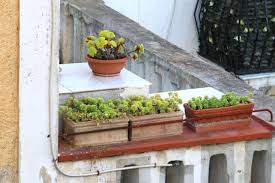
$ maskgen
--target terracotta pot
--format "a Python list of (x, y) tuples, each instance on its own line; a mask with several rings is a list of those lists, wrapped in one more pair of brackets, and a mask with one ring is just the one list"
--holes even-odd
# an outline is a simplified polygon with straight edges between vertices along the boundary
[(128, 118), (123, 118), (121, 119), (113, 119), (97, 125), (97, 122), (93, 121), (81, 122), (77, 122), (77, 123), (67, 119), (64, 119), (64, 132), (65, 140), (71, 144), (71, 145), (78, 146), (104, 145), (107, 144), (114, 144), (126, 142), (128, 141)]
[(129, 139), (132, 141), (143, 140), (147, 139), (163, 137), (168, 136), (178, 135), (182, 134), (183, 124), (183, 113), (181, 112), (172, 112), (170, 113), (165, 113), (149, 115), (141, 116), (133, 117), (135, 116), (129, 116), (130, 124)]
[(222, 129), (233, 128), (237, 128), (249, 125), (251, 120), (253, 108), (254, 108), (254, 103), (250, 102), (246, 104), (238, 104), (240, 105), (226, 107), (197, 110), (192, 109), (188, 104), (184, 104), (187, 125), (197, 132), (205, 132)]
[(88, 56), (85, 57), (85, 58), (89, 65), (89, 66), (92, 70), (94, 74), (98, 76), (109, 77), (119, 75), (119, 74), (125, 65), (125, 64), (127, 61), (127, 57), (121, 59), (113, 60), (100, 60), (92, 58)]

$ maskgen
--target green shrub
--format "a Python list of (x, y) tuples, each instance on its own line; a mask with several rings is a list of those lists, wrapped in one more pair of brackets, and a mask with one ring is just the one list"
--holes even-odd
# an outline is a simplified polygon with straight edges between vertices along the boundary
[(208, 96), (202, 97), (195, 97), (188, 101), (188, 105), (193, 109), (197, 110), (201, 109), (216, 108), (230, 106), (235, 106), (235, 105), (248, 103), (250, 98), (252, 98), (252, 94), (250, 94), (247, 96), (238, 96), (233, 92), (229, 92), (224, 95), (219, 99), (215, 97), (213, 97), (209, 98)]

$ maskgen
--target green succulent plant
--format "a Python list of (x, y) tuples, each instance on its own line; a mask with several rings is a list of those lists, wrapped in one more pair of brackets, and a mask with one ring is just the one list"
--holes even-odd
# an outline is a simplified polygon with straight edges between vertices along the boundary
[(177, 104), (181, 104), (182, 102), (177, 93), (169, 93), (169, 97), (167, 98), (161, 98), (160, 95), (156, 95), (149, 98), (147, 98), (143, 96), (131, 96), (126, 99), (128, 101), (129, 109), (128, 114), (135, 116), (141, 116), (145, 115), (154, 114), (165, 113), (178, 111), (180, 110)]
[(96, 98), (89, 96), (84, 97), (80, 99), (76, 99), (72, 97), (69, 97), (59, 109), (60, 114), (62, 114), (64, 118), (66, 118), (75, 122), (81, 122), (93, 120), (98, 122), (98, 123), (106, 121), (110, 119), (126, 117), (124, 116), (128, 115), (139, 116), (151, 114), (166, 113), (170, 112), (179, 111), (178, 103), (179, 104), (183, 102), (179, 97), (177, 93), (169, 93), (169, 97), (163, 99), (158, 95), (148, 98), (141, 96), (130, 96), (125, 99), (113, 99), (105, 100), (101, 97)]
[(138, 59), (140, 54), (144, 54), (144, 46), (143, 44), (139, 44), (135, 45), (134, 49), (132, 50), (127, 49), (125, 45), (125, 39), (121, 37), (117, 39), (116, 40), (116, 35), (112, 32), (108, 30), (101, 30), (98, 34), (98, 36), (87, 36), (84, 41), (87, 48), (87, 52), (88, 56), (94, 58), (102, 60), (110, 60), (119, 59), (127, 57), (130, 57), (136, 60)]
[(219, 99), (215, 97), (213, 97), (209, 98), (208, 96), (202, 97), (195, 97), (188, 101), (188, 105), (193, 109), (198, 110), (202, 109), (215, 108), (230, 106), (235, 106), (235, 105), (248, 103), (249, 101), (253, 96), (253, 95), (251, 92), (249, 95), (245, 96), (239, 96), (237, 95), (233, 92), (229, 92), (225, 94)]
[(81, 122), (85, 121), (94, 120), (98, 122), (116, 118), (121, 118), (126, 116), (126, 111), (122, 110), (120, 110), (118, 103), (117, 103), (113, 100), (104, 100), (104, 99), (100, 97), (98, 98), (94, 98), (90, 96), (88, 96), (78, 100), (72, 97), (69, 97), (59, 109), (59, 111), (64, 117), (65, 118), (69, 119), (75, 122)]

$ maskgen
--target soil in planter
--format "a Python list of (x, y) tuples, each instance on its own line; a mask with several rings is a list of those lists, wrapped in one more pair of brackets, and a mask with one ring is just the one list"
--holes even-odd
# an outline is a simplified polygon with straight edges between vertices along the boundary
[(181, 112), (172, 112), (170, 113), (165, 113), (149, 115), (141, 116), (136, 116), (138, 117), (131, 116), (129, 117), (130, 121), (130, 124), (131, 132), (129, 136), (130, 140), (133, 141), (143, 140), (162, 137), (178, 135), (182, 134), (183, 124), (183, 113)]
[(124, 118), (122, 119), (114, 119), (107, 121), (109, 122), (101, 123), (98, 126), (96, 121), (78, 122), (78, 123), (65, 119), (64, 122), (64, 129), (65, 137), (66, 141), (75, 146), (88, 146), (103, 145), (112, 144), (123, 143), (128, 141), (128, 118)]

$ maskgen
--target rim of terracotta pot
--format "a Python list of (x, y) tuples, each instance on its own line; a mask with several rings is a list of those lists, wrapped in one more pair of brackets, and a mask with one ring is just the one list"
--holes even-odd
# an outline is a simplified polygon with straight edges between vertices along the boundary
[(91, 57), (87, 55), (86, 58), (86, 59), (95, 63), (122, 63), (127, 61), (127, 57), (122, 58), (118, 59), (110, 60), (102, 60), (94, 58)]

